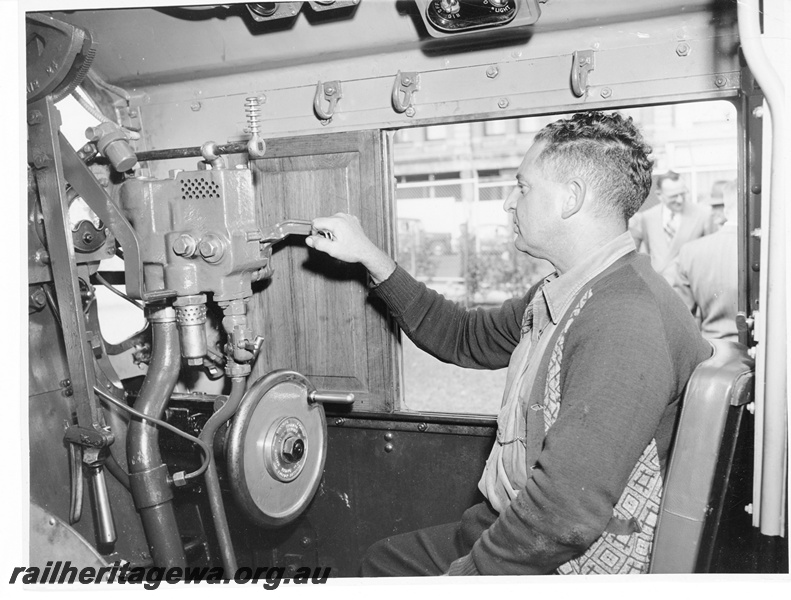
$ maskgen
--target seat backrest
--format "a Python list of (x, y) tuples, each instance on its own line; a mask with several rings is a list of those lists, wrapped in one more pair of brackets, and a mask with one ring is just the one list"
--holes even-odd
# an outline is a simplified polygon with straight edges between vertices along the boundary
[(729, 460), (734, 440), (724, 439), (725, 425), (730, 412), (744, 410), (746, 405), (752, 401), (754, 364), (743, 345), (725, 340), (710, 340), (714, 350), (711, 357), (699, 365), (688, 382), (666, 476), (658, 523), (655, 532), (650, 569), (650, 573), (694, 573), (698, 564), (704, 529), (708, 518), (718, 518), (719, 511), (712, 509), (724, 492), (714, 478), (718, 461)]

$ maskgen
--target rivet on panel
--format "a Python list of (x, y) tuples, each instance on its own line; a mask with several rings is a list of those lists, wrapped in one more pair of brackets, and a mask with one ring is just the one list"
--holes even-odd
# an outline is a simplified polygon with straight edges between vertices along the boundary
[(753, 117), (758, 119), (762, 118), (764, 114), (764, 110), (762, 106), (758, 106), (753, 109), (752, 114)]
[(394, 437), (392, 432), (387, 432), (386, 434), (385, 432), (384, 439), (389, 442), (393, 440), (393, 436)]
[(507, 98), (502, 98), (498, 101), (498, 105), (501, 109), (505, 109), (509, 106), (509, 102)]
[(191, 110), (195, 112), (201, 110), (202, 106), (201, 102), (199, 101), (193, 101), (190, 106)]
[(384, 448), (385, 452), (390, 453), (394, 449), (394, 445), (391, 443), (387, 443)]

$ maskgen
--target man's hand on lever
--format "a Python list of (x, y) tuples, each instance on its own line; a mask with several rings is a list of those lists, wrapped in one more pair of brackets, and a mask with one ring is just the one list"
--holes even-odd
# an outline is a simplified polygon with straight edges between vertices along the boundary
[(312, 221), (313, 229), (311, 235), (306, 238), (306, 244), (315, 249), (324, 252), (337, 259), (347, 262), (354, 263), (359, 262), (367, 269), (375, 285), (385, 280), (395, 271), (396, 263), (367, 237), (363, 230), (357, 217), (343, 213), (337, 213), (329, 217), (319, 217)]

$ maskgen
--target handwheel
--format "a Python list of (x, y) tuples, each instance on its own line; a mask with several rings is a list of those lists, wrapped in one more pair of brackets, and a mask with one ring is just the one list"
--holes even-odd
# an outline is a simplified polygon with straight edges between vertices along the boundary
[(307, 378), (296, 372), (279, 370), (262, 377), (245, 393), (231, 426), (226, 449), (230, 485), (235, 499), (248, 516), (258, 524), (268, 527), (282, 526), (296, 519), (309, 504), (318, 487), (323, 471), (326, 455), (326, 421), (322, 403), (308, 400), (316, 395), (315, 389)]

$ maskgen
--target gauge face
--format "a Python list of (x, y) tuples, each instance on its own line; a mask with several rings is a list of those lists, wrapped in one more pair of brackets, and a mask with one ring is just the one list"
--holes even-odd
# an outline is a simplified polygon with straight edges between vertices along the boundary
[(432, 26), (441, 31), (451, 33), (504, 25), (513, 20), (517, 13), (516, 0), (433, 0), (426, 9), (426, 15), (429, 22)]

